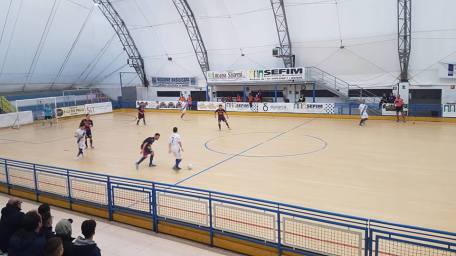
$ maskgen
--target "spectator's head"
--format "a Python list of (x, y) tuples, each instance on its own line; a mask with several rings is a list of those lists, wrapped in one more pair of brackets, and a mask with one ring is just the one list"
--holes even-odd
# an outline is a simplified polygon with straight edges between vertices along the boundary
[(46, 243), (44, 250), (44, 256), (62, 256), (64, 252), (63, 243), (60, 237), (51, 237)]
[(45, 203), (44, 203), (40, 205), (38, 209), (38, 211), (40, 215), (44, 215), (47, 212), (51, 213), (50, 212), (50, 208), (49, 204)]
[(56, 224), (55, 229), (55, 233), (58, 235), (66, 236), (71, 237), (72, 233), (72, 219), (62, 219)]
[(22, 225), (25, 230), (30, 232), (34, 232), (38, 233), (42, 226), (42, 220), (41, 216), (37, 211), (33, 210), (26, 213), (23, 219)]
[(92, 239), (95, 233), (96, 225), (96, 224), (95, 220), (86, 220), (82, 223), (81, 228), (82, 234), (84, 235), (85, 239)]
[(173, 128), (173, 133), (177, 133), (178, 132), (178, 128), (176, 127)]
[(10, 198), (7, 203), (7, 205), (9, 205), (15, 207), (19, 209), (21, 209), (22, 201), (18, 200), (20, 199), (14, 198)]

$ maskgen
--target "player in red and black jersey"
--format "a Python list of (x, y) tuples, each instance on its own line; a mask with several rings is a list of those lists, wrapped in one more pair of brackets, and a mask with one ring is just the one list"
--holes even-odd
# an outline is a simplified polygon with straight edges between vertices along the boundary
[(218, 109), (216, 110), (215, 111), (215, 117), (218, 117), (218, 126), (220, 131), (221, 129), (221, 123), (222, 121), (225, 122), (227, 127), (231, 130), (231, 129), (226, 119), (228, 118), (227, 112), (223, 109), (222, 105), (220, 104)]
[(149, 154), (150, 156), (149, 167), (152, 167), (157, 166), (153, 164), (154, 152), (152, 149), (152, 144), (160, 138), (160, 134), (159, 133), (155, 133), (154, 137), (149, 137), (144, 140), (140, 147), (142, 156), (141, 157), (135, 164), (137, 170), (139, 169), (139, 165), (142, 161), (146, 159)]
[(138, 109), (137, 125), (139, 125), (140, 120), (142, 119), (144, 124), (145, 125), (146, 125), (145, 116), (145, 104), (141, 103), (140, 102)]
[(93, 142), (91, 129), (93, 126), (93, 122), (90, 118), (90, 115), (88, 114), (86, 114), (86, 118), (84, 119), (80, 122), (80, 126), (84, 126), (86, 136), (85, 137), (85, 144), (86, 148), (88, 147), (87, 140), (88, 139), (90, 140), (90, 144), (91, 148), (95, 148), (93, 146)]

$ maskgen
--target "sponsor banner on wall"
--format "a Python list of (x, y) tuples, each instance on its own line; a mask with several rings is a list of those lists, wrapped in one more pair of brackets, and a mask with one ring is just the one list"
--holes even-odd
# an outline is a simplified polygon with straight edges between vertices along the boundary
[(82, 115), (86, 114), (86, 110), (85, 105), (81, 105), (77, 106), (74, 106), (57, 108), (56, 111), (58, 117), (66, 117)]
[(216, 71), (207, 71), (207, 81), (210, 83), (215, 83), (219, 82), (223, 83), (224, 82), (243, 82), (247, 81), (247, 78), (246, 71), (242, 70), (238, 71), (220, 71), (222, 72)]
[(256, 69), (248, 70), (248, 81), (278, 81), (305, 80), (305, 75), (304, 68), (300, 67), (296, 68), (290, 68), (268, 69)]
[(226, 101), (225, 106), (226, 111), (241, 112), (258, 112), (258, 104), (256, 103), (252, 103), (252, 108), (248, 102), (227, 102)]
[(136, 107), (139, 107), (139, 104), (141, 104), (145, 105), (145, 108), (148, 109), (180, 109), (182, 105), (181, 102), (177, 101), (136, 101)]
[[(396, 116), (396, 112), (395, 108), (394, 103), (384, 103), (382, 107), (382, 115), (385, 116)], [(404, 113), (407, 113), (408, 111), (408, 105), (406, 104), (405, 103), (403, 109)]]
[(191, 86), (196, 85), (196, 78), (192, 77), (152, 77), (151, 81), (154, 86), (167, 86), (178, 87)]
[(335, 103), (291, 103), (295, 106), (292, 107), (294, 108), (293, 112), (296, 113), (320, 114), (334, 114), (335, 112)]
[(85, 109), (87, 114), (88, 113), (92, 115), (96, 114), (109, 113), (113, 112), (112, 105), (112, 103), (110, 102), (101, 102), (103, 103), (99, 103), (85, 104)]
[(454, 63), (440, 63), (439, 70), (439, 74), (440, 78), (447, 78), (456, 79), (456, 62)]
[(197, 105), (197, 110), (206, 111), (214, 111), (218, 108), (221, 103), (224, 108), (225, 108), (225, 104), (221, 102), (198, 102)]
[(443, 117), (456, 117), (456, 103), (452, 103), (454, 104), (443, 104)]

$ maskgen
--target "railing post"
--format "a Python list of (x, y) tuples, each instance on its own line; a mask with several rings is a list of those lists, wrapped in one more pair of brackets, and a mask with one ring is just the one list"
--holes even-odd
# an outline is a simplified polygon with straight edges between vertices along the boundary
[(152, 183), (152, 211), (153, 227), (153, 231), (157, 233), (158, 233), (158, 222), (157, 205), (157, 197), (156, 192), (155, 183)]
[(211, 192), (209, 192), (209, 217), (210, 233), (210, 246), (213, 246), (214, 231), (212, 219), (212, 203)]
[(39, 200), (39, 193), (38, 184), (36, 170), (36, 166), (37, 165), (33, 164), (33, 168), (34, 180), (35, 191), (36, 199), (37, 203)]
[(373, 232), (370, 227), (370, 223), (369, 226), (369, 256), (372, 256), (373, 250)]
[(277, 209), (277, 242), (278, 255), (281, 256), (282, 254), (282, 249), (281, 232), (281, 219), (280, 210), (280, 206), (278, 206)]
[(368, 254), (370, 250), (370, 238), (368, 229), (366, 229), (365, 232), (365, 251), (364, 255), (367, 256), (368, 256)]
[(11, 185), (9, 181), (9, 176), (8, 163), (6, 159), (5, 162), (5, 173), (7, 186), (8, 194), (10, 194), (10, 191)]
[(68, 169), (67, 171), (67, 183), (68, 195), (69, 205), (69, 209), (72, 210), (72, 197), (71, 190), (70, 173)]
[(107, 176), (107, 188), (108, 206), (108, 217), (111, 222), (113, 219), (113, 211), (112, 192), (111, 185), (110, 176)]

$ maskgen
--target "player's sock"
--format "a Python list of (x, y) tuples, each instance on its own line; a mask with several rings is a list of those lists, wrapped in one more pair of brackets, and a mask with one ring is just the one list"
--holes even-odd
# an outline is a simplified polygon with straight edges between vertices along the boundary
[(149, 167), (155, 166), (153, 163), (153, 155), (150, 156)]
[(145, 159), (147, 158), (143, 156), (143, 157), (140, 158), (136, 164), (138, 164), (138, 165)]
[(137, 125), (139, 125), (139, 123), (140, 119), (137, 120)]
[(218, 124), (219, 130), (221, 130), (221, 124), (220, 123)]
[(226, 121), (226, 126), (230, 129), (231, 129), (228, 123)]
[(91, 137), (90, 140), (90, 144), (91, 148), (95, 148), (93, 146), (93, 141)]

